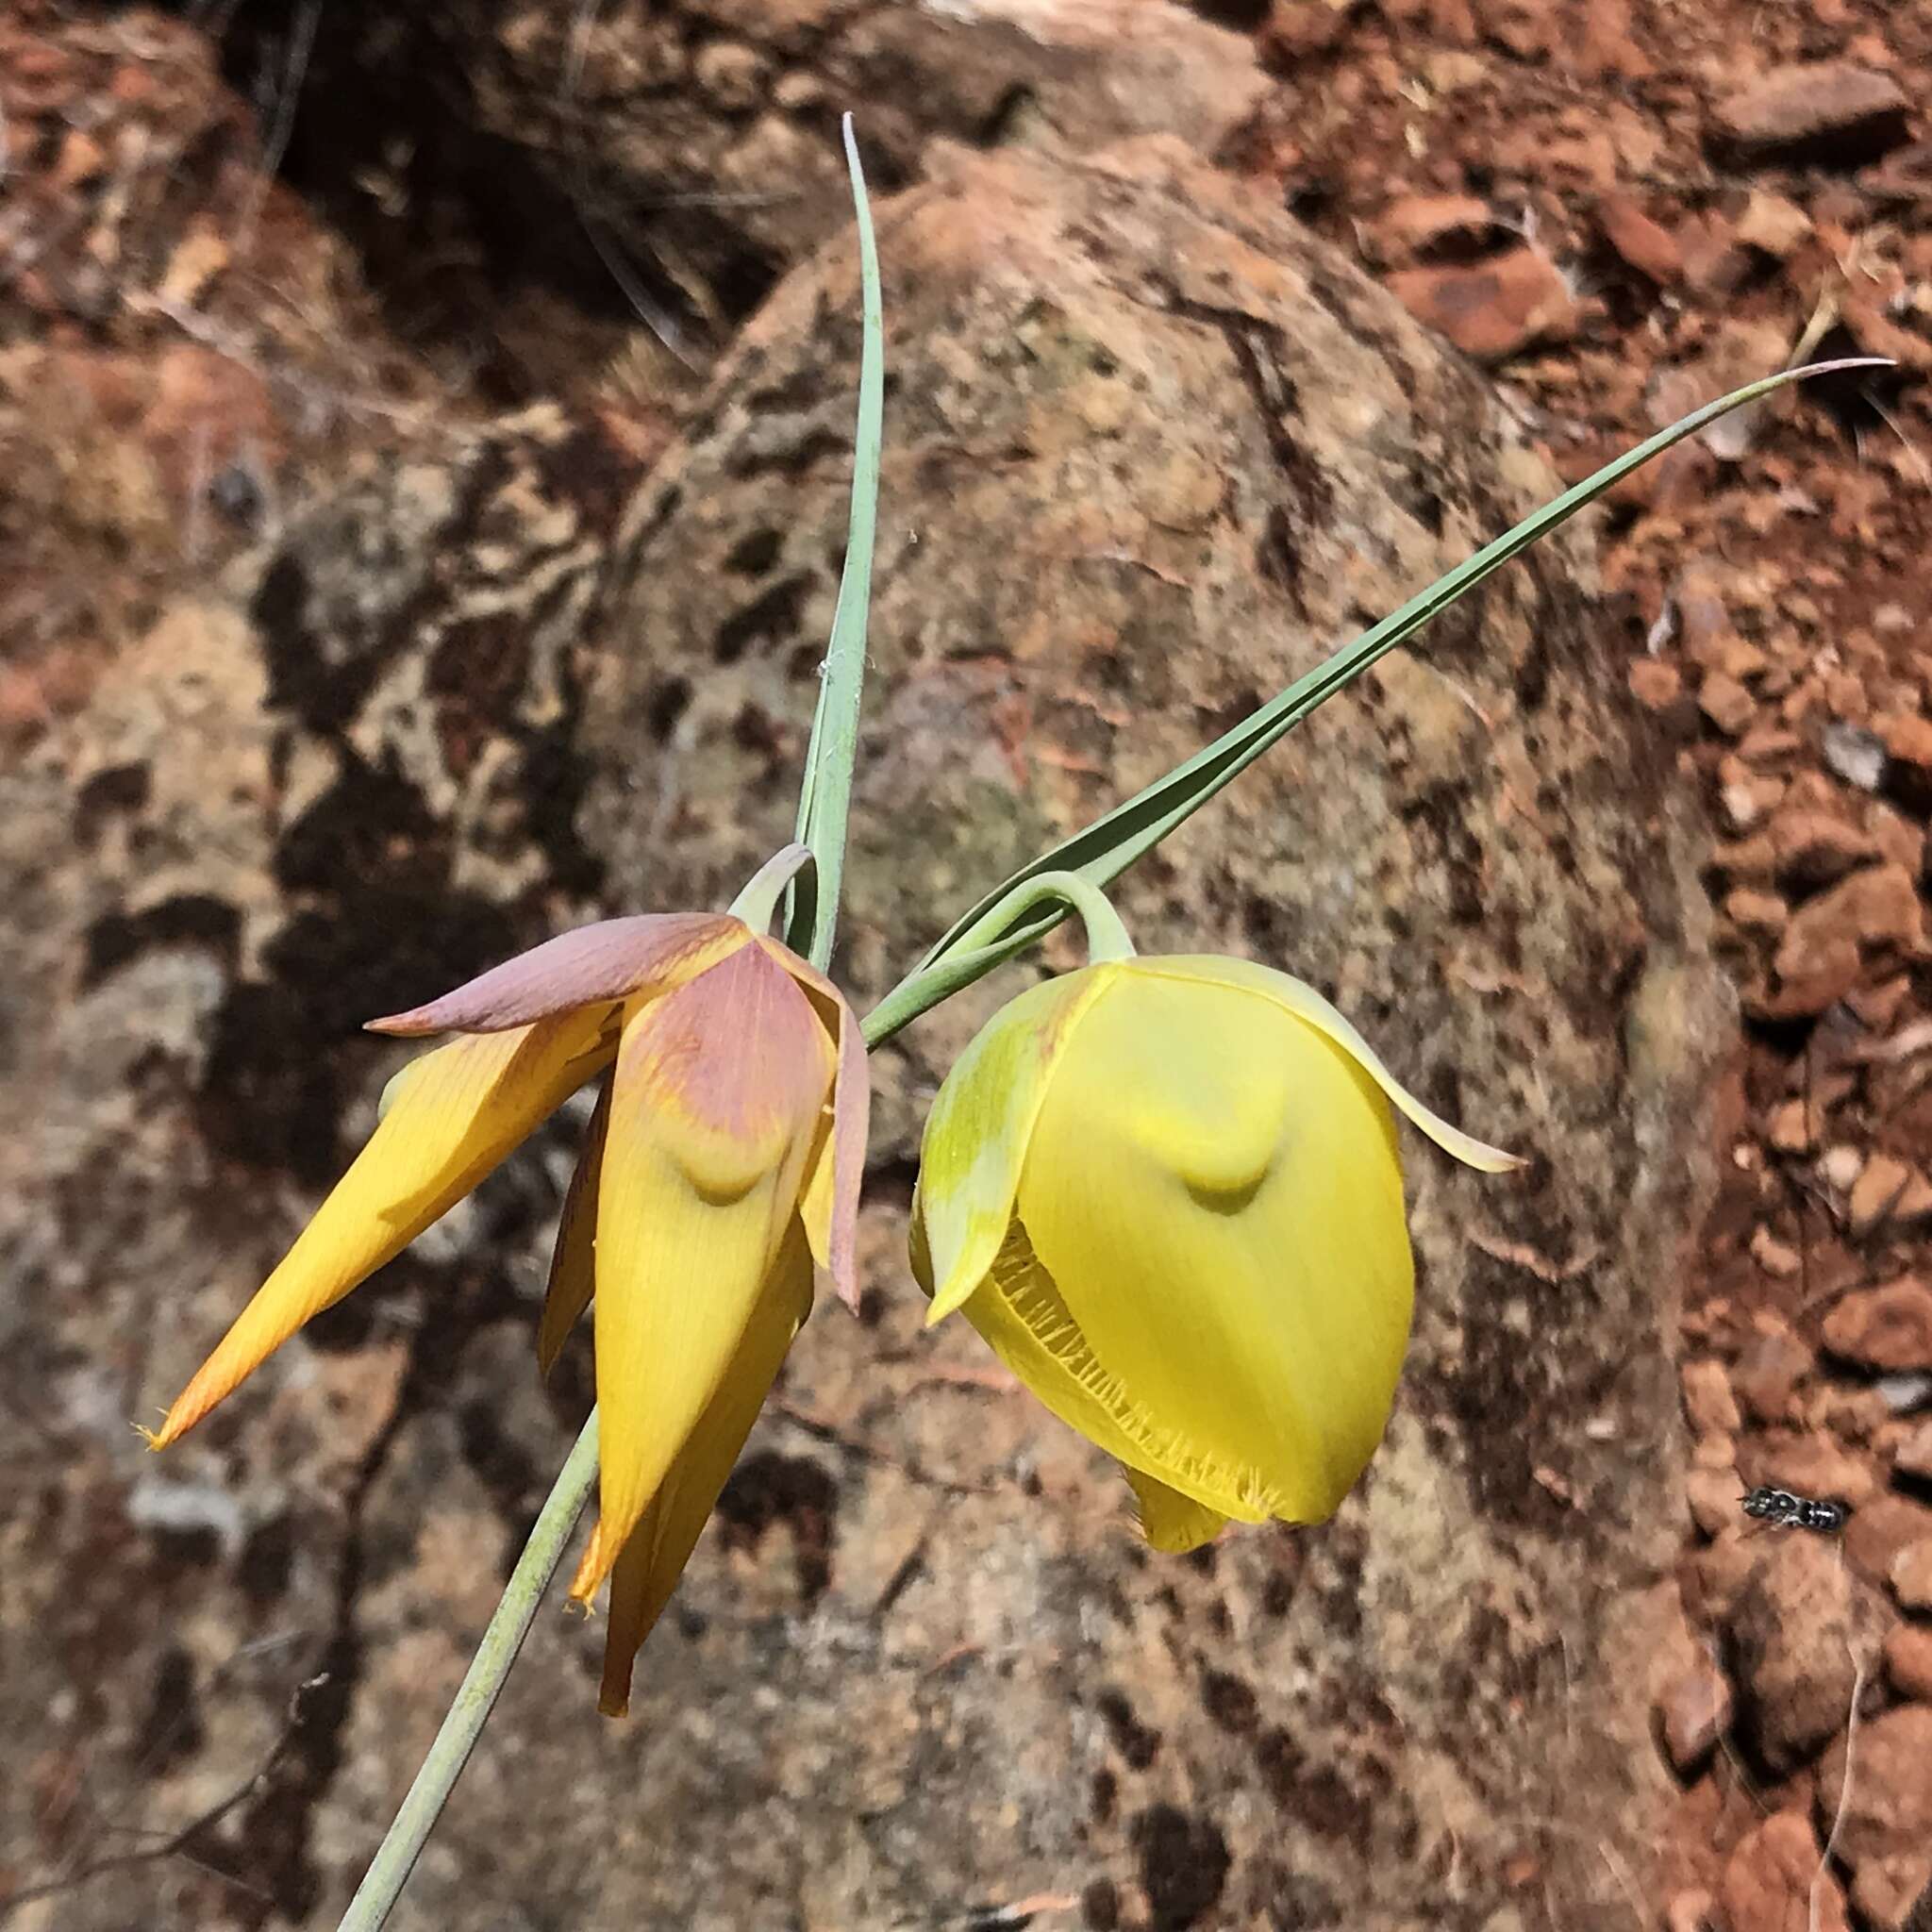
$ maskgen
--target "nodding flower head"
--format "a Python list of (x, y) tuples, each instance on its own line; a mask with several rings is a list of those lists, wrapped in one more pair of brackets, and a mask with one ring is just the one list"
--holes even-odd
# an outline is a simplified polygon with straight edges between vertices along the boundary
[(303, 1324), (350, 1292), (470, 1191), (571, 1093), (596, 1077), (604, 1082), (563, 1208), (538, 1344), (545, 1369), (592, 1296), (600, 1441), (600, 1518), (572, 1590), (587, 1601), (614, 1571), (602, 1707), (625, 1708), (633, 1657), (669, 1596), (812, 1299), (816, 1272), (856, 1304), (855, 1224), (868, 1102), (863, 1040), (842, 995), (804, 959), (730, 913), (621, 918), (565, 933), (421, 1008), (370, 1023), (379, 1033), (456, 1036), (412, 1062), (391, 1083), (374, 1136), (149, 1440), (158, 1449), (179, 1438)]
[(1457, 1159), (1494, 1172), (1519, 1163), (1441, 1121), (1398, 1084), (1343, 1016), (1304, 982), (1250, 962), (1208, 957), (1124, 957), (1091, 965), (1024, 992), (991, 1020), (947, 1075), (927, 1120), (913, 1213), (913, 1266), (938, 1320), (958, 1308), (1043, 1403), (1123, 1463), (1151, 1543), (1184, 1551), (1210, 1540), (1228, 1519), (1316, 1522), (1332, 1514), (1364, 1468), (1385, 1427), (1410, 1325), (1413, 1279), (1394, 1114), (1398, 1109)]

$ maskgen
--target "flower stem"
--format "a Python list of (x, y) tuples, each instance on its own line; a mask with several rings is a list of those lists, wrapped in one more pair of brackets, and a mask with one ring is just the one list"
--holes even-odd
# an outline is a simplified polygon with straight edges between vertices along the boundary
[(1136, 950), (1115, 908), (1096, 886), (1076, 873), (1057, 871), (1039, 874), (1021, 882), (926, 963), (901, 981), (864, 1017), (863, 1029), (868, 1047), (876, 1046), (914, 1019), (1038, 941), (1058, 923), (1060, 913), (1029, 922), (1026, 916), (1045, 901), (1078, 913), (1085, 926), (1090, 962), (1133, 958)]
[(340, 1924), (340, 1932), (375, 1932), (385, 1924), (491, 1711), (597, 1478), (598, 1421), (593, 1409), (552, 1489), (430, 1750)]
[(1024, 913), (1042, 901), (1058, 900), (1079, 916), (1085, 927), (1090, 962), (1133, 958), (1136, 950), (1117, 911), (1100, 888), (1080, 874), (1067, 870), (1038, 873), (962, 935), (961, 944), (974, 947), (1005, 932)]
[(734, 900), (728, 909), (757, 932), (768, 932), (779, 900), (800, 870), (814, 859), (809, 846), (795, 842), (785, 846), (763, 864)]

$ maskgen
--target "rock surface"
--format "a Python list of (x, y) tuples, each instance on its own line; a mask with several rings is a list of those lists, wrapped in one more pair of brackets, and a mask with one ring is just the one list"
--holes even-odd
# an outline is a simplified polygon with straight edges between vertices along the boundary
[(777, 276), (850, 222), (850, 189), (837, 129), (841, 109), (857, 109), (874, 193), (918, 179), (935, 144), (1091, 147), (1131, 135), (1165, 131), (1211, 150), (1257, 103), (1267, 83), (1248, 40), (1166, 0), (625, 0), (587, 9), (525, 0), (454, 0), (438, 8), (378, 15), (324, 13), (315, 38), (312, 141), (327, 149), (335, 180), (357, 156), (415, 202), (458, 201), (487, 181), (493, 207), (475, 211), (486, 246), (502, 255), (506, 275), (603, 289), (605, 305), (647, 317), (685, 360), (701, 363), (757, 305)]
[[(869, 1464), (842, 1464), (831, 1586), (797, 1639), (787, 1728), (831, 1692), (825, 1641), (852, 1681), (963, 1653), (1002, 1674), (998, 1700), (921, 1699), (918, 1783), (891, 1788), (881, 1826), (841, 1876), (848, 1921), (918, 1920), (992, 1855), (976, 1835), (998, 1801), (958, 1781), (991, 1763), (1024, 1831), (1016, 1884), (1090, 1873), (1124, 1924), (1375, 1923), (1501, 1908), (1526, 1863), (1578, 1909), (1610, 1910), (1607, 1875), (1582, 1849), (1607, 1832), (1642, 1866), (1670, 1782), (1649, 1735), (1650, 1704), (1688, 1654), (1674, 1595), (1654, 1587), (1671, 1512), (1656, 1447), (1676, 1430), (1674, 1378), (1660, 1354), (1591, 1341), (1666, 1324), (1692, 1099), (1721, 1014), (1666, 812), (1640, 828), (1616, 803), (1641, 758), (1572, 582), (1582, 557), (1549, 551), (1316, 718), (1121, 890), (1143, 948), (1225, 947), (1291, 966), (1332, 991), (1424, 1093), (1544, 1154), (1562, 1187), (1474, 1188), (1417, 1149), (1413, 1170), (1424, 1288), (1412, 1375), (1374, 1480), (1328, 1529), (1231, 1537), (1194, 1571), (1148, 1563), (1123, 1536), (1105, 1472), (1015, 1394), (974, 1394), (972, 1448), (906, 1387), (919, 1308), (886, 1273), (866, 1365), (827, 1327), (811, 1330), (797, 1373), (816, 1411), (871, 1416), (874, 1443), (1001, 1485), (1030, 1464), (1042, 1504), (984, 1516), (982, 1542), (935, 1535), (882, 1624), (858, 1626), (891, 1494)], [(1199, 742), (1549, 489), (1475, 379), (1292, 225), (1169, 146), (1146, 143), (1079, 164), (967, 162), (882, 211), (893, 394), (844, 974), (863, 998), (878, 994), (966, 896)], [(635, 506), (612, 615), (653, 651), (609, 660), (590, 708), (605, 769), (584, 824), (623, 897), (714, 895), (782, 831), (841, 543), (857, 306), (847, 249), (783, 287), (745, 332), (705, 413)], [(879, 1055), (874, 1165), (908, 1174), (924, 1095), (1015, 974), (937, 1015)], [(724, 1631), (643, 1671), (644, 1731), (675, 1730), (707, 1697), (742, 1712), (743, 1641)], [(691, 1825), (720, 1869), (766, 1857), (744, 1819), (717, 1807)], [(1158, 1845), (1211, 1874), (1187, 1913), (1161, 1917)], [(1607, 982), (1627, 987), (1623, 1055), (1585, 1011)], [(844, 1856), (831, 1820), (797, 1820), (814, 1871)], [(843, 1790), (875, 1744), (852, 1739), (824, 1775)], [(1151, 1672), (1157, 1654), (1199, 1657), (1200, 1674)], [(952, 1333), (941, 1344), (960, 1374), (983, 1357)], [(1019, 1650), (1000, 1607), (1027, 1603)]]
[[(1246, 1533), (1187, 1563), (1151, 1558), (1097, 1459), (995, 1372), (961, 1324), (927, 1340), (903, 1264), (903, 1187), (924, 1095), (997, 991), (989, 987), (881, 1056), (867, 1323), (815, 1321), (640, 1674), (639, 1719), (610, 1727), (590, 1710), (597, 1631), (546, 1617), (395, 1924), (485, 1927), (512, 1915), (667, 1926), (961, 1924), (980, 1907), (1061, 1899), (1094, 1925), (1401, 1919), (1443, 1897), (1488, 1915), (1526, 1883), (1584, 1911), (1622, 1909), (1590, 1847), (1610, 1834), (1642, 1872), (1670, 1790), (1649, 1714), (1691, 1657), (1668, 1564), (1674, 1369), (1621, 1338), (1668, 1331), (1674, 1241), (1688, 1226), (1707, 1057), (1724, 1019), (1669, 811), (1634, 819), (1620, 674), (1599, 656), (1572, 542), (1511, 573), (1286, 744), (1123, 894), (1144, 945), (1222, 945), (1291, 966), (1329, 988), (1432, 1100), (1548, 1163), (1498, 1189), (1412, 1151), (1424, 1314), (1403, 1407), (1371, 1481), (1330, 1527)], [(0, 773), (0, 904), (9, 955), (0, 1096), (31, 1128), (4, 1146), (5, 1390), (33, 1429), (9, 1460), (3, 1708), (6, 1883), (75, 1882), (25, 1908), (50, 1923), (329, 1926), (420, 1756), (588, 1393), (581, 1348), (539, 1390), (527, 1337), (574, 1124), (547, 1130), (404, 1260), (311, 1328), (182, 1447), (151, 1463), (125, 1424), (171, 1395), (366, 1129), (395, 1053), (354, 1029), (591, 906), (716, 902), (783, 832), (840, 552), (856, 323), (847, 249), (784, 285), (622, 525), (611, 445), (552, 409), (390, 439), (195, 595), (178, 597)], [(1092, 160), (978, 160), (883, 208), (895, 375), (871, 700), (843, 973), (873, 996), (964, 896), (1211, 732), (1554, 488), (1477, 380), (1282, 213), (1158, 142)], [(167, 1857), (91, 1873), (104, 1821), (175, 1832), (233, 1798)]]

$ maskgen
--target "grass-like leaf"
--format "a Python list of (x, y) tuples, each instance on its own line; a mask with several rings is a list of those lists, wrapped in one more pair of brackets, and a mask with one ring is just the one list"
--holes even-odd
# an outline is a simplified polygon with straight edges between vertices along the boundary
[(787, 928), (788, 941), (822, 969), (828, 963), (835, 937), (863, 685), (883, 421), (883, 325), (877, 256), (862, 168), (849, 112), (842, 128), (854, 199), (860, 257), (862, 336), (859, 390), (847, 544), (838, 600), (801, 784), (796, 837), (813, 852), (814, 866), (795, 886)]
[[(1197, 754), (1104, 816), (1017, 871), (957, 920), (889, 1000), (905, 1009), (904, 991), (956, 949), (974, 953), (978, 974), (1030, 944), (1066, 915), (1064, 905), (1032, 906), (1016, 924), (990, 918), (1016, 888), (1042, 872), (1071, 871), (1102, 887), (1174, 829), (1314, 709), (1495, 571), (1652, 458), (1730, 412), (1805, 377), (1857, 368), (1888, 366), (1882, 358), (1832, 360), (1788, 370), (1744, 386), (1673, 424), (1532, 514), (1333, 655)], [(953, 974), (927, 982), (935, 990)], [(922, 999), (917, 1011), (936, 1002)]]

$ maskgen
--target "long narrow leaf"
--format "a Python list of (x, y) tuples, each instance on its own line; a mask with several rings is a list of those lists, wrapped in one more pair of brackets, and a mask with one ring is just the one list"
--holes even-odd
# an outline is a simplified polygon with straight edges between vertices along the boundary
[(788, 928), (789, 942), (823, 970), (830, 959), (836, 929), (863, 685), (883, 421), (883, 325), (877, 257), (863, 173), (849, 112), (841, 123), (854, 199), (860, 257), (862, 335), (859, 390), (847, 545), (835, 613), (801, 786), (797, 838), (814, 853), (813, 873), (795, 889)]
[[(916, 977), (951, 947), (1016, 886), (1044, 871), (1074, 871), (1102, 887), (1163, 839), (1315, 708), (1491, 574), (1650, 459), (1731, 411), (1805, 377), (1861, 367), (1887, 366), (1882, 358), (1847, 358), (1788, 370), (1747, 385), (1681, 419), (1553, 500), (1337, 652), (1193, 757), (1091, 824), (1015, 872), (958, 919), (908, 977)], [(1034, 909), (994, 946), (979, 939), (974, 951), (986, 958), (1008, 958), (1065, 915), (1063, 907)]]

